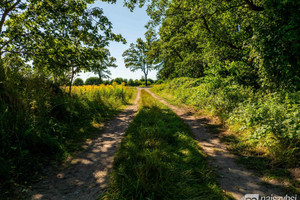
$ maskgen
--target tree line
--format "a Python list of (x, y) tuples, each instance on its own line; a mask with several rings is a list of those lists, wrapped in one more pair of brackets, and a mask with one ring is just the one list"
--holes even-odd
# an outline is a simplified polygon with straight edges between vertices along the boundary
[[(118, 83), (116, 84), (120, 84), (124, 83), (127, 86), (146, 86), (146, 80), (143, 76), (141, 79), (137, 79), (133, 80), (134, 79), (129, 79), (117, 78), (109, 80), (103, 80), (98, 77), (89, 77), (91, 78), (87, 78), (84, 82), (81, 78), (76, 78), (73, 84), (73, 85), (77, 86), (86, 85), (97, 85), (101, 84), (108, 85), (113, 83), (114, 82)], [(156, 83), (160, 83), (160, 81), (156, 81), (148, 78), (147, 81), (148, 82), (147, 85), (151, 85)]]

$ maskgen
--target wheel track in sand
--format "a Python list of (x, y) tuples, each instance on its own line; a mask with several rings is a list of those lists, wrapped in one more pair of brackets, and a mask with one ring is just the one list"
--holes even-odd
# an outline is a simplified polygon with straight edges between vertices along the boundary
[(67, 163), (68, 167), (58, 172), (56, 172), (49, 170), (50, 175), (43, 180), (33, 185), (31, 190), (28, 193), (28, 197), (25, 199), (38, 200), (92, 200), (97, 198), (103, 192), (109, 181), (109, 171), (111, 170), (113, 163), (114, 155), (117, 151), (119, 145), (128, 126), (138, 110), (138, 102), (140, 98), (140, 88), (138, 88), (138, 92), (133, 104), (127, 107), (118, 115), (107, 123), (105, 127), (97, 137), (87, 141), (84, 146), (84, 150), (76, 155), (76, 157), (70, 159)]
[(206, 154), (211, 157), (210, 162), (213, 167), (217, 171), (220, 176), (219, 181), (221, 188), (227, 192), (231, 193), (233, 197), (237, 199), (241, 199), (245, 194), (259, 194), (264, 196), (273, 194), (274, 195), (285, 196), (285, 193), (277, 188), (270, 185), (265, 185), (259, 184), (264, 181), (255, 175), (249, 170), (242, 166), (236, 163), (236, 156), (231, 153), (227, 150), (226, 145), (220, 142), (220, 138), (216, 135), (210, 133), (206, 131), (203, 123), (200, 118), (197, 117), (187, 109), (183, 108), (180, 108), (170, 104), (160, 97), (151, 92), (149, 89), (145, 89), (148, 93), (152, 95), (153, 97), (169, 107), (171, 110), (184, 120), (190, 127), (200, 145)]

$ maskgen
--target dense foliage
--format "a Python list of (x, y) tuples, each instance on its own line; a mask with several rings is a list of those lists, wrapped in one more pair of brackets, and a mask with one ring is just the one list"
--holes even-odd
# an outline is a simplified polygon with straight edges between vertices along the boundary
[(87, 79), (86, 78), (85, 85), (97, 85), (101, 84), (101, 82), (100, 78), (96, 77), (91, 77)]
[[(236, 0), (226, 1), (214, 0), (210, 1), (204, 0), (197, 1), (183, 0), (161, 1), (152, 0), (148, 5), (147, 11), (152, 20), (148, 25), (149, 30), (158, 25), (160, 40), (153, 45), (152, 51), (159, 53), (160, 57), (164, 64), (159, 73), (160, 78), (189, 77), (202, 77), (208, 75), (225, 77), (232, 76), (241, 85), (274, 90), (278, 88), (287, 88), (291, 90), (299, 90), (300, 86), (300, 18), (299, 14), (300, 8), (300, 1), (294, 0)], [(127, 0), (127, 4), (132, 10), (137, 3), (142, 7), (145, 1)]]
[(76, 78), (73, 83), (73, 85), (77, 86), (84, 85), (84, 81), (80, 78)]
[(0, 82), (10, 80), (10, 73), (21, 73), (24, 77), (31, 73), (37, 73), (60, 84), (70, 84), (70, 92), (71, 90), (71, 85), (76, 74), (82, 71), (95, 71), (102, 66), (98, 63), (106, 60), (108, 53), (105, 47), (112, 41), (125, 41), (122, 36), (112, 33), (112, 24), (103, 14), (103, 10), (97, 7), (91, 8), (87, 7), (89, 3), (93, 3), (93, 0), (75, 0), (67, 1), (63, 0), (55, 1), (42, 1), (28, 0), (24, 1), (18, 0), (9, 1), (5, 0), (0, 6), (0, 11), (1, 15), (0, 24)]
[(103, 82), (103, 78), (110, 78), (111, 73), (108, 68), (112, 67), (116, 68), (117, 67), (116, 62), (116, 58), (112, 57), (111, 56), (109, 50), (105, 49), (103, 49), (104, 55), (102, 59), (100, 60), (96, 60), (92, 61), (91, 66), (93, 72), (98, 75), (101, 84)]

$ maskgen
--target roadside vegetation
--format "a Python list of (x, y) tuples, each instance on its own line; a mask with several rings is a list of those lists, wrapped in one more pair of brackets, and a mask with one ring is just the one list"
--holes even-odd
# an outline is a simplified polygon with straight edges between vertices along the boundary
[(125, 136), (115, 157), (113, 171), (111, 175), (111, 182), (106, 193), (100, 198), (109, 200), (116, 199), (177, 199), (230, 199), (218, 186), (216, 181), (214, 172), (207, 164), (206, 157), (197, 143), (194, 139), (190, 129), (182, 120), (167, 107), (156, 100), (149, 94), (142, 89), (139, 112), (127, 130)]
[[(300, 151), (300, 17), (300, 0), (232, 0), (228, 1), (212, 0), (159, 0), (120, 0), (132, 11), (137, 7), (144, 7), (150, 19), (146, 26), (145, 38), (140, 38), (123, 53), (125, 64), (130, 70), (142, 70), (145, 78), (137, 80), (117, 78), (112, 81), (104, 80), (110, 76), (110, 67), (116, 67), (116, 60), (107, 49), (111, 42), (121, 42), (125, 45), (126, 40), (121, 34), (113, 32), (113, 25), (105, 15), (103, 9), (95, 5), (96, 0), (49, 0), (45, 1), (27, 0), (3, 0), (0, 4), (0, 195), (7, 194), (10, 188), (23, 184), (41, 168), (52, 161), (61, 161), (78, 148), (77, 144), (90, 134), (92, 129), (113, 116), (134, 96), (135, 89), (126, 86), (141, 86), (150, 85), (155, 82), (147, 78), (149, 70), (158, 69), (156, 84), (163, 83), (152, 90), (174, 102), (190, 105), (204, 112), (218, 117), (234, 134), (222, 139), (230, 144), (231, 151), (242, 156), (241, 161), (266, 176), (286, 178), (290, 176), (286, 169), (299, 169)], [(196, 145), (185, 125), (171, 112), (143, 93), (144, 99), (139, 113), (130, 128), (117, 156), (112, 184), (106, 198), (140, 199), (165, 197), (171, 199), (202, 196), (206, 192), (212, 199), (225, 198), (216, 185), (203, 161), (204, 157)], [(92, 72), (98, 76), (85, 80), (75, 79), (80, 72)], [(114, 4), (117, 0), (101, 0), (100, 7), (104, 2)]]
[(114, 83), (108, 86), (73, 86), (71, 96), (67, 95), (68, 88), (65, 89), (37, 76), (38, 77), (23, 78), (19, 83), (11, 84), (4, 83), (0, 84), (0, 133), (1, 137), (0, 144), (1, 148), (0, 155), (0, 177), (1, 181), (0, 186), (2, 195), (7, 195), (11, 188), (19, 185), (23, 185), (38, 178), (40, 169), (53, 161), (62, 161), (71, 153), (79, 149), (82, 143), (86, 138), (91, 137), (106, 120), (111, 118), (130, 102), (136, 92), (136, 88), (130, 88)]
[[(256, 169), (259, 174), (272, 178), (286, 179), (291, 177), (286, 169), (299, 167), (300, 153), (300, 140), (299, 136), (300, 124), (300, 95), (298, 91), (293, 93), (285, 91), (265, 93), (261, 91), (256, 91), (249, 87), (241, 86), (230, 81), (230, 79), (215, 79), (206, 77), (198, 79), (188, 78), (177, 78), (160, 85), (153, 87), (152, 91), (165, 98), (174, 104), (184, 104), (192, 106), (205, 115), (212, 116), (218, 116), (223, 123), (233, 134), (224, 136), (222, 140), (230, 145), (230, 149), (235, 153), (241, 156), (240, 161), (252, 169)], [(294, 186), (299, 188), (299, 183), (295, 182)]]

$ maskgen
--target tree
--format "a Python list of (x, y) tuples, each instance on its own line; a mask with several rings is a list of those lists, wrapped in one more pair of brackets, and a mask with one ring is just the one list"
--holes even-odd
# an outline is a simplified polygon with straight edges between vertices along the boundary
[(130, 86), (134, 86), (134, 82), (133, 79), (129, 79), (128, 84)]
[(69, 93), (71, 92), (71, 86), (75, 74), (81, 71), (92, 71), (90, 64), (93, 60), (101, 60), (105, 55), (104, 48), (108, 45), (110, 41), (125, 41), (122, 36), (112, 33), (112, 24), (103, 14), (102, 9), (98, 8), (87, 9), (87, 4), (95, 2), (92, 0), (72, 0), (68, 1), (62, 0), (37, 1), (33, 0), (4, 0), (0, 5), (0, 67), (2, 72), (4, 67), (8, 72), (11, 68), (3, 60), (19, 58), (25, 62), (31, 62), (34, 71), (47, 77), (51, 77), (56, 81), (61, 77), (69, 77), (70, 88)]
[(115, 82), (119, 84), (121, 84), (121, 83), (126, 81), (122, 78), (118, 77), (119, 78), (116, 78), (112, 81)]
[(110, 56), (110, 53), (108, 49), (103, 49), (103, 57), (100, 57), (97, 61), (96, 59), (91, 61), (91, 69), (94, 73), (98, 75), (101, 82), (103, 81), (103, 78), (110, 78), (111, 73), (108, 69), (109, 67), (113, 67), (115, 68), (117, 67), (116, 62), (116, 58)]
[(84, 85), (84, 81), (80, 78), (76, 78), (73, 84), (73, 85), (78, 86)]
[(142, 82), (140, 80), (136, 79), (134, 82), (134, 85), (137, 86), (142, 85)]
[(88, 78), (85, 82), (85, 85), (97, 85), (101, 84), (101, 82), (99, 78), (97, 77), (92, 77)]
[(149, 71), (153, 70), (156, 66), (155, 63), (155, 59), (150, 56), (150, 51), (153, 43), (156, 39), (155, 35), (153, 34), (147, 34), (146, 32), (146, 41), (144, 41), (140, 38), (137, 39), (136, 43), (132, 43), (130, 44), (130, 48), (124, 51), (122, 56), (124, 57), (125, 66), (134, 72), (138, 70), (140, 70), (144, 73), (144, 77), (146, 82), (146, 87), (147, 85), (147, 78)]

